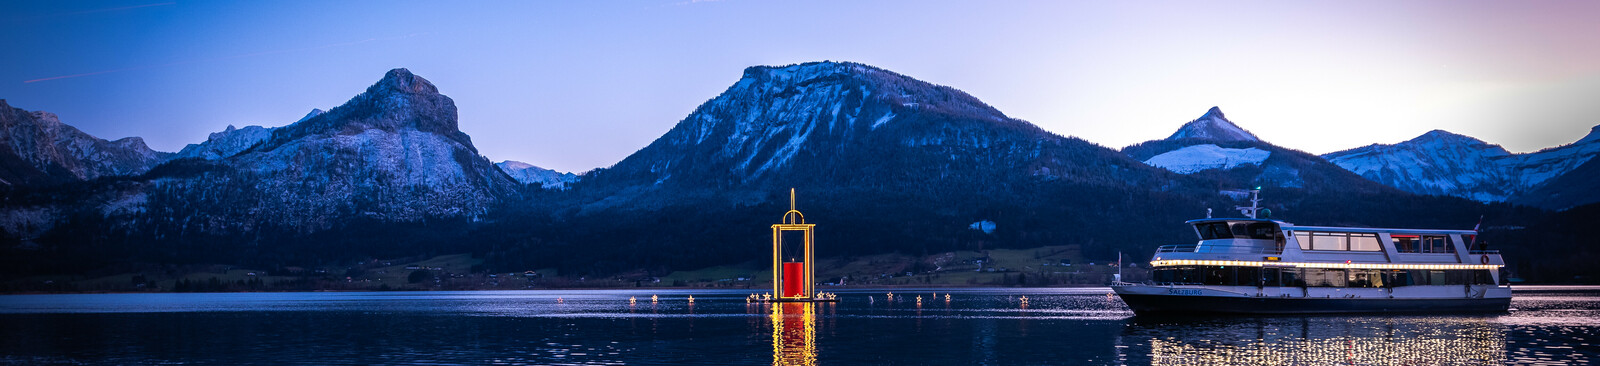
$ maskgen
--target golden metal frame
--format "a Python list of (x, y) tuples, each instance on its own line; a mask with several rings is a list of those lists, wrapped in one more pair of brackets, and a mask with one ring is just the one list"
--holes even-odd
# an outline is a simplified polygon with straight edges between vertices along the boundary
[[(772, 225), (773, 293), (775, 299), (800, 300), (811, 300), (815, 297), (814, 262), (814, 243), (813, 236), (815, 224), (806, 224), (803, 214), (795, 208), (795, 200), (794, 189), (791, 189), (790, 199), (791, 207), (784, 215), (779, 224)], [(803, 232), (803, 262), (804, 284), (802, 292), (799, 296), (787, 297), (783, 296), (782, 269), (782, 263), (781, 252), (783, 244), (782, 233), (786, 231), (798, 231)]]

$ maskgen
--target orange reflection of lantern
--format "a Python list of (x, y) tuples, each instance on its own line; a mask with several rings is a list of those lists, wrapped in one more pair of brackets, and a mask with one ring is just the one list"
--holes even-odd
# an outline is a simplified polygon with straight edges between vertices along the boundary
[(773, 366), (805, 365), (817, 365), (815, 304), (808, 302), (779, 302), (771, 304), (771, 319), (773, 354)]

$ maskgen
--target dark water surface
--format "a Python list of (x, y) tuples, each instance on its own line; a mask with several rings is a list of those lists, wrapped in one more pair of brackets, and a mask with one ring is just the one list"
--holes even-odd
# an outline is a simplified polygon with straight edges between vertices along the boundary
[(747, 290), (425, 292), (0, 295), (0, 364), (268, 364), (337, 365), (392, 364), (959, 364), (1306, 365), (1595, 364), (1600, 358), (1600, 287), (1525, 287), (1516, 289), (1510, 314), (1471, 316), (1341, 316), (1166, 319), (1136, 318), (1104, 288), (1040, 289), (910, 289), (841, 291), (838, 304), (746, 305)]

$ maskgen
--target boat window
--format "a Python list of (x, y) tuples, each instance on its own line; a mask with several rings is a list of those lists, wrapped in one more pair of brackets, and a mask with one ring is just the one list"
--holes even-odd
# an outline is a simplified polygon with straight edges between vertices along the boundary
[(1275, 223), (1267, 222), (1257, 222), (1255, 223), (1249, 223), (1246, 227), (1246, 232), (1249, 238), (1258, 239), (1277, 239), (1281, 234), (1278, 227)]
[(1311, 268), (1302, 269), (1302, 276), (1305, 281), (1305, 286), (1310, 287), (1325, 287), (1329, 286), (1325, 275), (1327, 271), (1326, 269)]
[(1195, 226), (1202, 240), (1223, 239), (1230, 239), (1234, 237), (1231, 232), (1227, 224), (1223, 222), (1215, 222), (1213, 223), (1204, 223), (1196, 224)]
[(1235, 285), (1235, 278), (1234, 267), (1209, 267), (1204, 270), (1205, 274), (1204, 283), (1218, 285)]
[(1397, 251), (1401, 253), (1420, 253), (1421, 251), (1419, 244), (1419, 236), (1415, 235), (1392, 234), (1391, 239)]
[(1350, 233), (1350, 250), (1357, 251), (1380, 251), (1383, 250), (1376, 234), (1366, 233)]
[(1381, 251), (1382, 247), (1378, 238), (1377, 234), (1369, 233), (1317, 232), (1295, 232), (1294, 235), (1302, 250), (1333, 251)]
[(1386, 287), (1396, 287), (1412, 285), (1411, 278), (1406, 270), (1387, 270), (1383, 272), (1383, 282)]
[(1491, 273), (1487, 270), (1474, 270), (1473, 273), (1473, 284), (1495, 284)]
[(1393, 234), (1391, 237), (1397, 251), (1403, 253), (1455, 253), (1454, 247), (1450, 245), (1448, 236), (1440, 235), (1419, 235)]
[(1394, 287), (1428, 285), (1437, 286), (1482, 285), (1493, 284), (1492, 274), (1486, 270), (1390, 270), (1294, 268), (1228, 266), (1182, 266), (1178, 267), (1159, 267), (1153, 271), (1152, 278), (1156, 283), (1226, 286), (1339, 287), (1365, 288)]
[(1282, 284), (1285, 286), (1289, 286), (1302, 287), (1307, 286), (1307, 283), (1301, 269), (1295, 268), (1285, 268), (1281, 270), (1282, 278)]
[(1331, 251), (1338, 251), (1347, 250), (1346, 236), (1341, 233), (1312, 232), (1312, 250)]
[(1381, 287), (1382, 282), (1381, 277), (1376, 270), (1371, 270), (1353, 269), (1348, 271), (1348, 287), (1363, 287), (1367, 288), (1374, 287)]
[(1237, 267), (1237, 284), (1243, 286), (1261, 286), (1262, 280), (1262, 267)]
[(1454, 253), (1454, 248), (1449, 244), (1446, 236), (1422, 236), (1422, 245), (1425, 253)]
[(1261, 269), (1261, 276), (1262, 280), (1261, 285), (1270, 287), (1275, 286), (1279, 286), (1282, 284), (1281, 279), (1280, 269), (1269, 267)]

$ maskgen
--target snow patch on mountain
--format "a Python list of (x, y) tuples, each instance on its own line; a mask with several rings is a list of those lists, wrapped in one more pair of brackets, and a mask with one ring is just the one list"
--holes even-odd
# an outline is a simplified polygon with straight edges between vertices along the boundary
[(1261, 141), (1258, 137), (1228, 120), (1220, 110), (1220, 108), (1214, 106), (1199, 118), (1185, 124), (1167, 140), (1191, 139), (1200, 139), (1216, 141)]
[(526, 184), (539, 184), (542, 188), (553, 189), (565, 189), (567, 183), (572, 183), (578, 180), (579, 176), (573, 173), (557, 171), (543, 168), (519, 161), (506, 160), (495, 164), (500, 169), (519, 182)]
[(1211, 169), (1231, 169), (1245, 164), (1260, 165), (1270, 156), (1271, 152), (1253, 147), (1244, 149), (1225, 148), (1212, 144), (1204, 144), (1185, 147), (1157, 155), (1145, 161), (1146, 164), (1182, 174), (1188, 174)]

